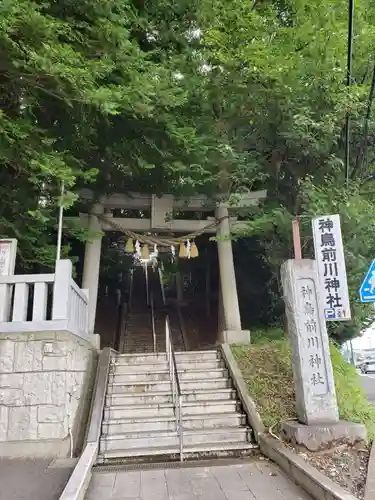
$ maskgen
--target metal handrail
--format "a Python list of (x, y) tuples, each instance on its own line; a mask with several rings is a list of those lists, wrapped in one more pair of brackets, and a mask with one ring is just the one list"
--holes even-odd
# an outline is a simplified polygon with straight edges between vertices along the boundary
[[(183, 407), (182, 394), (175, 354), (171, 339), (171, 333), (170, 322), (168, 313), (166, 313), (165, 322), (165, 332), (166, 352), (169, 372), (169, 376), (172, 388), (172, 399), (175, 417), (176, 419), (176, 427), (179, 443), (180, 460), (182, 463), (184, 459), (183, 442)], [(164, 289), (162, 272), (159, 267), (158, 271), (164, 307), (166, 304), (166, 298)]]
[(128, 303), (128, 309), (130, 312), (132, 301), (133, 286), (134, 278), (134, 269), (132, 268), (131, 267), (129, 276), (129, 280)]
[(148, 267), (146, 263), (144, 266), (145, 279), (146, 291), (146, 302), (148, 307), (150, 304), (150, 296), (149, 291), (150, 293), (149, 286)]
[(156, 352), (156, 334), (155, 319), (154, 300), (153, 290), (151, 290), (150, 297), (150, 304), (151, 316), (151, 320), (153, 339), (153, 350), (155, 354)]
[(178, 317), (179, 327), (183, 343), (183, 347), (185, 351), (189, 350), (189, 344), (187, 338), (186, 330), (184, 321), (183, 316), (180, 305), (177, 303), (176, 305), (177, 319)]
[(117, 341), (116, 346), (119, 352), (123, 352), (128, 318), (131, 310), (132, 302), (133, 287), (134, 275), (134, 270), (130, 268), (129, 272), (128, 283), (128, 288), (127, 301), (123, 305), (121, 309), (120, 316), (120, 325), (118, 330)]

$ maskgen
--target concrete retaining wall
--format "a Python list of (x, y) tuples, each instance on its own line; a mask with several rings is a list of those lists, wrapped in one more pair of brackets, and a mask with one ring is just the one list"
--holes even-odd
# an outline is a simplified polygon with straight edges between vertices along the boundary
[(46, 457), (53, 456), (69, 456), (71, 443), (70, 434), (73, 439), (73, 445), (76, 450), (82, 445), (88, 410), (91, 399), (97, 355), (96, 349), (91, 343), (68, 332), (40, 332), (42, 333), (0, 334), (0, 455), (9, 457), (32, 456)]

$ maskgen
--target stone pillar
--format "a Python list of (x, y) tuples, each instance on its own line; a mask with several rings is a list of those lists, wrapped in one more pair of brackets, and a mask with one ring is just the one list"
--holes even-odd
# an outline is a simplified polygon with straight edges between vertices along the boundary
[(228, 210), (225, 206), (219, 205), (216, 210), (216, 218), (221, 220), (218, 227), (217, 235), (218, 239), (217, 243), (219, 263), (220, 279), (225, 330), (223, 333), (224, 342), (231, 343), (250, 343), (250, 331), (242, 331), (235, 274), (233, 258), (232, 243), (230, 239), (230, 222), (228, 216)]
[(287, 438), (312, 450), (316, 450), (331, 445), (333, 441), (348, 441), (353, 443), (357, 440), (366, 439), (366, 431), (364, 426), (339, 421), (339, 417), (329, 345), (322, 298), (320, 292), (316, 263), (313, 259), (287, 260), (281, 267), (281, 275), (288, 327), (288, 336), (292, 349), (292, 358), (296, 399), (296, 407), (298, 422), (287, 422), (283, 424), (283, 430)]
[[(102, 239), (101, 230), (101, 225), (99, 219), (94, 215), (90, 213), (89, 218), (88, 227), (89, 239), (86, 243), (84, 262), (82, 288), (84, 289), (88, 289), (89, 293), (89, 333), (94, 333), (96, 312), (98, 289)], [(99, 204), (93, 207), (93, 213), (103, 213), (103, 206)]]

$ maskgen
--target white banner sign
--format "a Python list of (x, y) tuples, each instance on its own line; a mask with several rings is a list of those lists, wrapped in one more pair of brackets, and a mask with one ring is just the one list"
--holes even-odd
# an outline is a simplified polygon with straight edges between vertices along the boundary
[(0, 276), (13, 275), (14, 273), (16, 257), (17, 243), (17, 239), (7, 239), (1, 240), (0, 238)]
[(351, 315), (345, 262), (341, 232), (340, 215), (333, 215), (323, 216), (313, 219), (312, 224), (315, 253), (315, 257), (317, 264), (320, 284), (324, 307), (324, 313), (326, 321), (346, 321), (351, 319)]

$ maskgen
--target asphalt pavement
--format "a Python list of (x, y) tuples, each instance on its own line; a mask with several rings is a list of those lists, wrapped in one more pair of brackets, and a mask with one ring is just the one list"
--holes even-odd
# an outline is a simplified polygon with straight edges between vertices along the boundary
[(360, 377), (362, 384), (363, 387), (367, 395), (368, 399), (373, 405), (375, 408), (375, 374), (369, 374), (365, 375), (361, 374)]
[(58, 500), (71, 474), (74, 464), (67, 460), (55, 466), (50, 460), (28, 459), (0, 459), (0, 500)]

